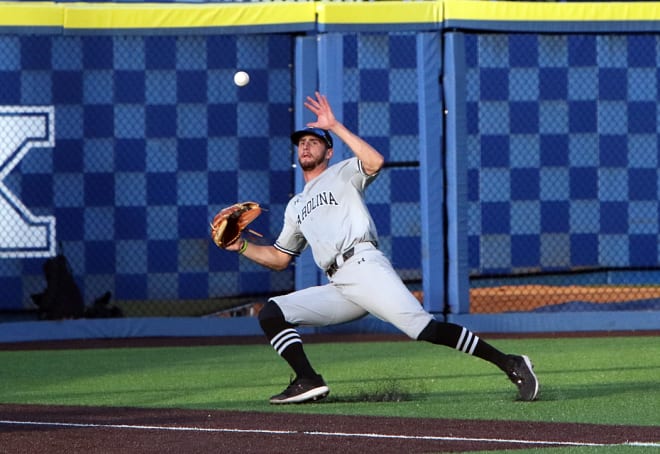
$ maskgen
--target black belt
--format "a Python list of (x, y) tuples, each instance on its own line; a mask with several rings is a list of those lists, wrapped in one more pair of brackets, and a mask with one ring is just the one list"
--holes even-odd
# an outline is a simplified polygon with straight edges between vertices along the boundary
[[(336, 261), (326, 269), (326, 273), (328, 277), (332, 277), (336, 272), (339, 268), (339, 266)], [(351, 248), (345, 251), (342, 255), (343, 261), (345, 262), (353, 256), (355, 252), (355, 247), (351, 247)], [(377, 247), (377, 241), (367, 241), (376, 247)]]

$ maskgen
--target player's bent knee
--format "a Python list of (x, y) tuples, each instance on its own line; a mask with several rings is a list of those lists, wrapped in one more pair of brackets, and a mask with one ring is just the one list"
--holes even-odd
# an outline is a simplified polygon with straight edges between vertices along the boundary
[(284, 320), (284, 316), (281, 310), (277, 304), (273, 301), (269, 300), (262, 308), (258, 315), (258, 319), (260, 323), (276, 319)]
[(287, 323), (281, 310), (277, 304), (270, 299), (262, 308), (258, 315), (258, 319), (261, 327), (265, 334), (270, 337), (278, 333), (284, 329), (291, 326), (291, 325)]

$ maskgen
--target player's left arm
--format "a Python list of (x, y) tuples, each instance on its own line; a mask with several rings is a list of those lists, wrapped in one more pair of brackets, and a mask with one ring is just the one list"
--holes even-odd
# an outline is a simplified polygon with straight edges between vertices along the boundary
[(292, 255), (279, 250), (272, 245), (261, 245), (249, 242), (241, 236), (238, 241), (227, 246), (225, 250), (236, 252), (258, 264), (273, 270), (278, 271), (286, 269), (292, 259)]
[(384, 166), (384, 156), (363, 139), (352, 132), (336, 119), (326, 96), (316, 92), (316, 100), (308, 95), (305, 106), (318, 117), (316, 122), (309, 122), (308, 126), (316, 127), (329, 130), (341, 139), (361, 162), (363, 171), (368, 175), (374, 175)]

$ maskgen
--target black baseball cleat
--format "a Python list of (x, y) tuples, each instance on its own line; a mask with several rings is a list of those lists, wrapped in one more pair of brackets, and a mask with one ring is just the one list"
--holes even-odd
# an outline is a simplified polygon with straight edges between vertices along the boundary
[(325, 398), (329, 393), (329, 388), (323, 379), (319, 374), (316, 378), (297, 378), (291, 382), (289, 386), (281, 393), (270, 398), (270, 404), (281, 404), (302, 403), (316, 401)]
[(520, 400), (527, 401), (532, 401), (536, 399), (539, 389), (539, 382), (533, 370), (533, 366), (530, 360), (527, 356), (508, 355), (509, 357), (507, 363), (506, 372), (509, 378), (518, 388)]

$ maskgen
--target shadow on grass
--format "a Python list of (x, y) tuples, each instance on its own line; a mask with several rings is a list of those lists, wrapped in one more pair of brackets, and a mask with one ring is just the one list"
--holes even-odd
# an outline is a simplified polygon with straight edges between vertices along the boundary
[(564, 386), (552, 385), (543, 386), (538, 400), (547, 401), (561, 401), (587, 399), (596, 399), (604, 397), (611, 397), (619, 395), (633, 393), (651, 396), (657, 393), (658, 389), (658, 382), (630, 382), (622, 383), (611, 383), (591, 384), (582, 386), (574, 384)]
[(326, 400), (329, 403), (353, 403), (376, 402), (400, 402), (413, 400), (414, 393), (404, 388), (399, 381), (393, 379), (382, 381), (367, 387), (359, 388), (355, 392), (349, 395), (339, 396), (330, 395)]

